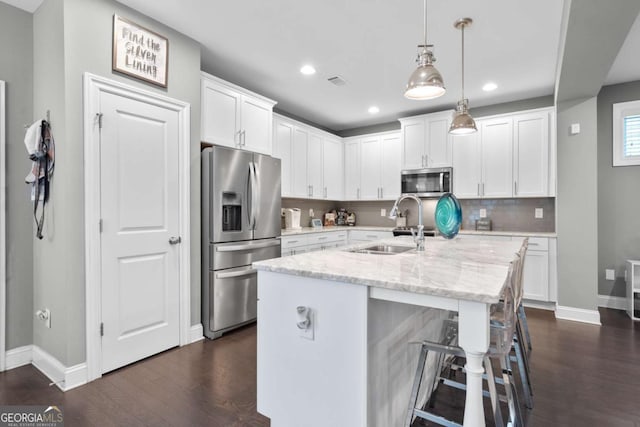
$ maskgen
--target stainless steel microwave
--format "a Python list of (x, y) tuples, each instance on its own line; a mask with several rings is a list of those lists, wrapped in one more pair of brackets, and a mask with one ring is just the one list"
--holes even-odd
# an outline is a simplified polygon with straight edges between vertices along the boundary
[(401, 188), (402, 194), (412, 194), (421, 197), (440, 197), (442, 194), (452, 192), (452, 167), (445, 167), (443, 168), (430, 168), (407, 170), (401, 171)]

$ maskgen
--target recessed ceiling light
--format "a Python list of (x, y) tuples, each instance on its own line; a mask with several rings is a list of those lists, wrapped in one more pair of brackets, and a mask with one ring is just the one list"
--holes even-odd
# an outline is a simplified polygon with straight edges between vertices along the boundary
[(496, 84), (492, 82), (487, 82), (482, 88), (483, 91), (485, 91), (489, 92), (494, 90), (498, 88), (497, 84)]
[(316, 69), (311, 65), (304, 65), (304, 66), (300, 68), (300, 72), (305, 75), (312, 75), (316, 73)]
[(371, 106), (370, 108), (369, 106), (368, 112), (371, 114), (375, 114), (379, 113), (380, 109), (376, 106)]

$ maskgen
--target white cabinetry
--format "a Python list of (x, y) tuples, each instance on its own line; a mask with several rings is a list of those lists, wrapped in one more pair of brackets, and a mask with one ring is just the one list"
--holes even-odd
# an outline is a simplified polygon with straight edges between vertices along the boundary
[(400, 135), (396, 132), (388, 133), (374, 134), (348, 140), (345, 144), (345, 198), (349, 200), (394, 200), (400, 195), (400, 182), (401, 162), (400, 149)]
[(550, 197), (555, 195), (555, 146), (553, 109), (547, 108), (541, 110), (496, 116), (477, 120), (478, 132), (474, 134), (452, 137), (452, 157), (454, 180), (453, 190), (457, 197), (464, 198)]
[(429, 167), (444, 167), (451, 166), (451, 137), (448, 133), (452, 115), (450, 111), (429, 114), (401, 119), (402, 157), (402, 169), (417, 169)]
[(203, 72), (201, 78), (201, 101), (202, 105), (201, 120), (201, 138), (205, 142), (267, 154), (272, 154), (272, 110), (276, 102), (251, 92)]
[(340, 138), (282, 116), (274, 115), (273, 155), (281, 159), (282, 175), (282, 196), (312, 199), (326, 199), (339, 200), (343, 198), (343, 188), (342, 181), (344, 164), (342, 143)]
[(626, 260), (626, 287), (627, 309), (628, 315), (634, 320), (640, 320), (640, 261), (636, 260)]
[(320, 250), (324, 250), (331, 249), (346, 245), (348, 242), (348, 230), (341, 230), (337, 231), (318, 232), (305, 234), (299, 234), (281, 237), (281, 256), (286, 256), (293, 255)]
[(393, 232), (389, 231), (362, 230), (361, 230), (349, 230), (349, 243), (354, 243), (370, 241), (374, 241), (393, 237)]

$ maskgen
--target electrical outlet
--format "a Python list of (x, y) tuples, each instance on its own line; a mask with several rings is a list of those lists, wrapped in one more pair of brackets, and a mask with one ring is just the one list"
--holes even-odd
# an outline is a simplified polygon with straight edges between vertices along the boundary
[(543, 208), (535, 208), (535, 210), (534, 215), (536, 219), (542, 219), (543, 217)]
[(482, 208), (479, 211), (479, 217), (482, 218), (486, 218), (487, 216), (486, 209)]
[(615, 270), (613, 269), (606, 269), (605, 272), (605, 279), (608, 280), (615, 280)]
[(382, 208), (381, 207), (380, 215), (383, 217), (387, 216), (386, 215), (386, 209)]
[(314, 312), (311, 308), (303, 306), (299, 306), (296, 308), (297, 314), (297, 323), (296, 325), (299, 331), (299, 337), (310, 340), (314, 340), (315, 319)]
[(314, 210), (310, 208), (309, 211), (309, 215), (310, 217), (314, 217)]
[(47, 328), (51, 328), (51, 314), (49, 308), (44, 308), (46, 309), (39, 310), (36, 312), (36, 316), (38, 320), (40, 320), (44, 322)]

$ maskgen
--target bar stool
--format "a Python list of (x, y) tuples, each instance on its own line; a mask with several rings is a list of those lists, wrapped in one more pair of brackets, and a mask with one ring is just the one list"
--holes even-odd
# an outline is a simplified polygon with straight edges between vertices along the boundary
[[(501, 302), (492, 307), (492, 320), (490, 329), (491, 339), (489, 350), (484, 359), (485, 378), (488, 386), (488, 392), (482, 393), (490, 398), (494, 419), (496, 426), (504, 426), (500, 406), (500, 400), (496, 388), (496, 383), (504, 384), (504, 395), (502, 399), (506, 400), (509, 410), (509, 420), (512, 425), (522, 425), (523, 423), (512, 373), (510, 355), (517, 323), (516, 288), (521, 285), (521, 277), (519, 273), (522, 262), (522, 258), (518, 255), (510, 265), (504, 293)], [(436, 353), (438, 358), (437, 371), (428, 393), (434, 394), (437, 386), (446, 385), (461, 389), (466, 389), (466, 385), (442, 376), (443, 369), (442, 361), (450, 367), (461, 366), (454, 363), (455, 359), (464, 358), (464, 350), (455, 344), (457, 337), (457, 321), (453, 319), (445, 324), (444, 341), (439, 342), (423, 341), (418, 343), (422, 346), (404, 426), (410, 427), (414, 417), (422, 418), (444, 426), (459, 426), (459, 424), (428, 411), (417, 403), (423, 376), (426, 359), (429, 351)], [(502, 373), (501, 382), (495, 377), (490, 359), (498, 359)], [(430, 398), (431, 403), (435, 400)]]

